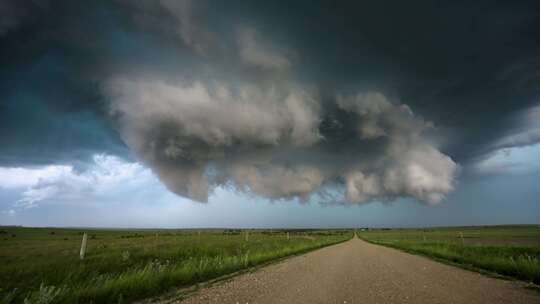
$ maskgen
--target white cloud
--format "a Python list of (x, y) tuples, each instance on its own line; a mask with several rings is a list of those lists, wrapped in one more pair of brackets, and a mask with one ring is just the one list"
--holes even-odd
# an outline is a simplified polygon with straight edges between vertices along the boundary
[(11, 167), (0, 167), (0, 188), (10, 189), (15, 188), (24, 188), (32, 186), (36, 184), (43, 179), (49, 179), (64, 175), (72, 170), (73, 167), (61, 165), (49, 165), (49, 166), (29, 168)]
[(2, 211), (2, 213), (8, 215), (6, 216), (14, 217), (16, 215), (16, 211), (13, 209), (8, 209), (10, 210), (6, 210)]
[(80, 172), (69, 166), (50, 165), (37, 168), (0, 168), (0, 179), (2, 187), (13, 189), (21, 189), (21, 197), (14, 206), (21, 208), (28, 208), (35, 207), (38, 202), (46, 200), (68, 200), (73, 201), (104, 197), (129, 189), (136, 190), (138, 186), (157, 181), (150, 170), (137, 163), (130, 163), (113, 156), (103, 155), (95, 155), (92, 162), (86, 170)]

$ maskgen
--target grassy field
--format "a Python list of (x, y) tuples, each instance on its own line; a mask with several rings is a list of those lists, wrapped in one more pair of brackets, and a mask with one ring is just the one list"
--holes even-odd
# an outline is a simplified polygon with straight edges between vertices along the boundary
[[(176, 287), (187, 286), (214, 278), (252, 266), (290, 255), (304, 252), (346, 240), (352, 237), (352, 231), (334, 230), (285, 231), (257, 230), (244, 231), (236, 230), (102, 230), (40, 228), (0, 227), (0, 299), (1, 303), (120, 303), (160, 294)], [(85, 260), (80, 260), (79, 253), (83, 231), (89, 235)]]
[(358, 236), (370, 242), (411, 252), (458, 264), (466, 268), (485, 271), (540, 284), (540, 225), (521, 225), (517, 226), (458, 227), (415, 229), (376, 229), (372, 230), (362, 229), (357, 231)]

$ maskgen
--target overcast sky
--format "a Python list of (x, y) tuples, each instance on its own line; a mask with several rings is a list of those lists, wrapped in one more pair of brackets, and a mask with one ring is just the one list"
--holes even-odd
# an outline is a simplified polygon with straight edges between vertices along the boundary
[(158, 227), (291, 227), (424, 226), (540, 223), (540, 5), (535, 1), (342, 1), (121, 1), (25, 1), (5, 0), (0, 2), (0, 224), (39, 226)]

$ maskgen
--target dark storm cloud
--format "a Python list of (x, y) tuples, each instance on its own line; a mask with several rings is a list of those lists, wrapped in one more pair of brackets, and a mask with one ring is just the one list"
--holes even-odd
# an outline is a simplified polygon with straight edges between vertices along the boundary
[[(465, 160), (477, 153), (486, 153), (484, 146), (497, 139), (500, 134), (505, 133), (510, 115), (539, 103), (540, 41), (538, 37), (540, 33), (539, 5), (533, 1), (504, 1), (495, 5), (492, 1), (456, 2), (415, 1), (397, 3), (393, 1), (365, 1), (359, 4), (347, 4), (336, 6), (330, 3), (292, 7), (273, 5), (261, 9), (268, 18), (263, 18), (269, 27), (275, 16), (281, 16), (279, 24), (295, 37), (304, 52), (300, 59), (310, 68), (308, 77), (331, 90), (357, 90), (361, 88), (379, 90), (396, 97), (408, 104), (418, 113), (433, 120), (442, 128), (455, 135), (455, 139), (445, 144), (445, 149), (458, 160)], [(287, 11), (302, 12), (301, 17), (289, 18)]]
[(33, 22), (36, 16), (45, 11), (48, 5), (48, 1), (38, 0), (36, 1), (28, 1), (24, 2), (18, 1), (4, 1), (0, 2), (0, 15), (3, 19), (0, 19), (0, 36), (5, 35), (12, 31), (18, 30), (19, 27)]
[(302, 2), (247, 2), (156, 1), (32, 2), (24, 6), (9, 0), (2, 5), (6, 21), (0, 25), (1, 135), (0, 162), (27, 163), (83, 159), (97, 151), (134, 156), (149, 165), (171, 191), (203, 202), (215, 186), (221, 185), (275, 199), (290, 198), (308, 199), (313, 194), (353, 203), (408, 196), (430, 203), (439, 202), (454, 188), (458, 167), (502, 147), (536, 143), (539, 139), (529, 126), (516, 124), (516, 116), (536, 117), (540, 78), (540, 14), (534, 2), (508, 2), (495, 5), (490, 2), (404, 3), (369, 1), (360, 3)]

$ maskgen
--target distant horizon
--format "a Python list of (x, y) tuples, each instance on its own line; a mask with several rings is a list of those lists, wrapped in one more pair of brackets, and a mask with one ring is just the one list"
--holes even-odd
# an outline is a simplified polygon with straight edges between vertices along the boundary
[(105, 227), (91, 226), (87, 227), (67, 226), (35, 226), (13, 225), (4, 225), (0, 224), (0, 228), (3, 227), (38, 228), (48, 228), (71, 229), (116, 230), (273, 230), (271, 229), (280, 230), (338, 230), (371, 229), (413, 229), (436, 228), (463, 228), (472, 227), (476, 228), (481, 227), (503, 227), (526, 226), (540, 226), (540, 223), (529, 223), (527, 224), (501, 224), (479, 225), (464, 225), (442, 226), (413, 226), (409, 227), (401, 226), (369, 226), (347, 227), (266, 227), (176, 227), (178, 228), (170, 227)]

